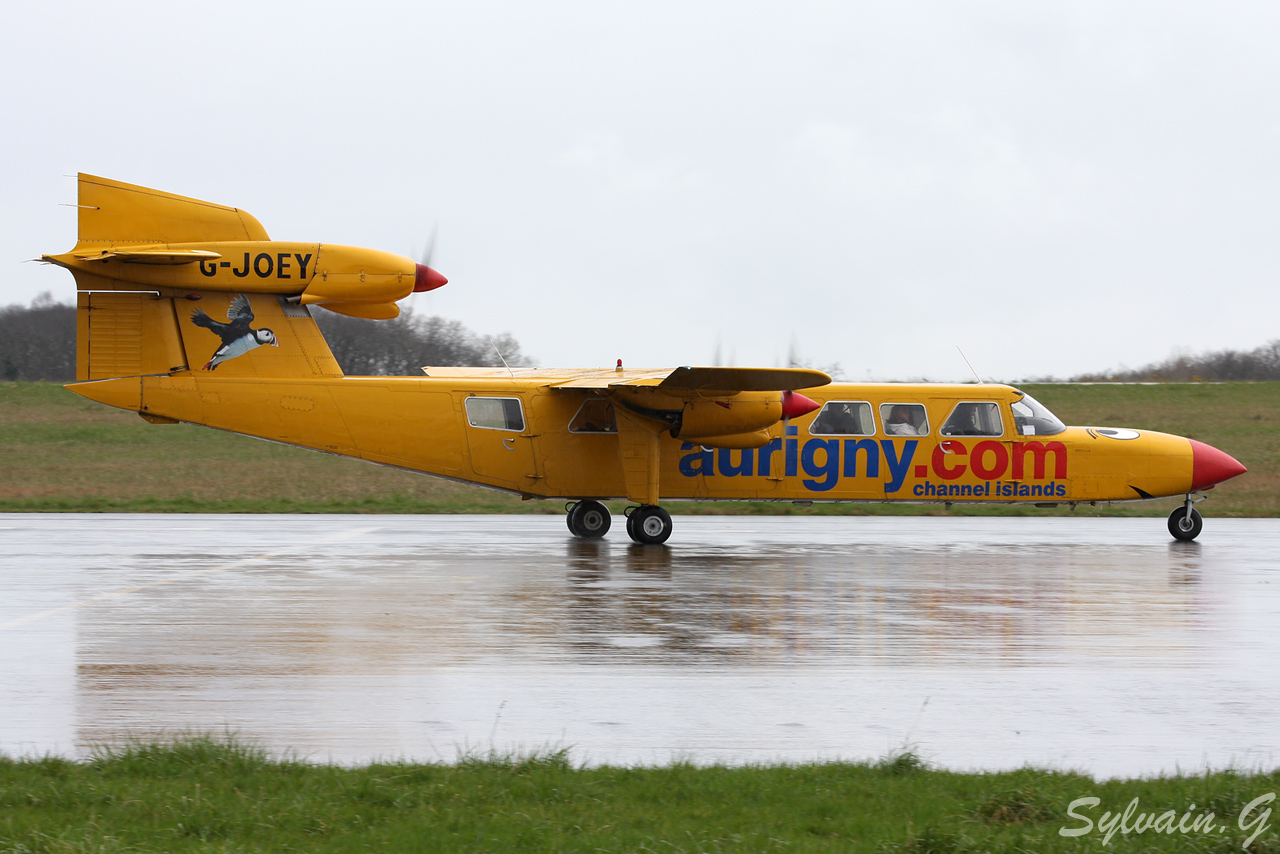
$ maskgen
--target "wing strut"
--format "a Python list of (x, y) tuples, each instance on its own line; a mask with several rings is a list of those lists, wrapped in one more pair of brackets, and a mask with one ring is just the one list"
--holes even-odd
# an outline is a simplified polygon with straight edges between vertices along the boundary
[(658, 505), (660, 500), (660, 434), (665, 430), (670, 430), (669, 425), (635, 414), (620, 406), (615, 406), (620, 452), (627, 499), (643, 505)]

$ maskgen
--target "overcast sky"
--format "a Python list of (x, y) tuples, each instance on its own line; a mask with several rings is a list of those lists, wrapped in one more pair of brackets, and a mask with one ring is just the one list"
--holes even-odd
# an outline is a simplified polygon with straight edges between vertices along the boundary
[(74, 285), (66, 271), (20, 261), (75, 244), (75, 171), (84, 171), (246, 209), (277, 239), (346, 243), (411, 254), (439, 224), (435, 265), (451, 284), (416, 299), (416, 310), (456, 318), (479, 332), (511, 332), (542, 366), (673, 366), (721, 361), (766, 366), (784, 363), (791, 346), (814, 365), (840, 364), (847, 379), (967, 379), (957, 344), (985, 376), (1011, 379), (1141, 365), (1182, 349), (1251, 348), (1280, 336), (1280, 100), (1280, 7), (1273, 3), (585, 3), (149, 3), (71, 4), (57, 0), (7, 10), (0, 38), (5, 157), (0, 303), (28, 302), (43, 290), (70, 302)]

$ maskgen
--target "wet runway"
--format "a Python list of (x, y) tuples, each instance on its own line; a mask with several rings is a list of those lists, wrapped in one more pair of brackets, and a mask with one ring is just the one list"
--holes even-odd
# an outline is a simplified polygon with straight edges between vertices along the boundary
[(734, 762), (879, 757), (906, 745), (947, 768), (1004, 768), (1032, 764), (1114, 775), (1280, 764), (1280, 521), (1208, 519), (1200, 543), (1171, 543), (1160, 519), (786, 518), (678, 517), (669, 547), (634, 547), (617, 519), (605, 542), (573, 541), (560, 517), (39, 515), (0, 515), (0, 753), (76, 755), (96, 741), (188, 731), (232, 731), (278, 750), (323, 760), (454, 759), (459, 752), (568, 747), (576, 759), (597, 762)]

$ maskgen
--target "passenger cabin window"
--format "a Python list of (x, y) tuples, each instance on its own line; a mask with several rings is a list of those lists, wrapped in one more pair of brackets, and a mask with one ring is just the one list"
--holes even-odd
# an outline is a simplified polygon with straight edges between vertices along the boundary
[(956, 405), (940, 432), (942, 436), (959, 436), (1000, 437), (1004, 431), (998, 405), (993, 402), (962, 402)]
[(616, 419), (613, 406), (610, 402), (600, 399), (590, 399), (583, 403), (569, 424), (569, 431), (575, 433), (617, 433)]
[(485, 429), (506, 430), (519, 432), (524, 430), (524, 420), (520, 400), (516, 398), (478, 397), (466, 398), (465, 405), (469, 424), (473, 427)]
[(1053, 413), (1029, 395), (1024, 394), (1021, 399), (1011, 404), (1016, 431), (1020, 435), (1055, 435), (1065, 431), (1066, 427)]
[(867, 402), (849, 401), (829, 401), (822, 408), (810, 426), (809, 431), (812, 435), (833, 435), (866, 436), (874, 435), (875, 431), (871, 405)]
[(885, 435), (916, 436), (923, 436), (929, 434), (929, 429), (926, 411), (924, 406), (920, 404), (886, 403), (880, 405), (880, 415)]

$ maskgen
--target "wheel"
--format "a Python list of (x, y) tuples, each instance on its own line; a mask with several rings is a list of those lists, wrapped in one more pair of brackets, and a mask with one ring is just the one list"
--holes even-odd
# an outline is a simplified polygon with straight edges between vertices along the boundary
[(1185, 507), (1179, 507), (1172, 512), (1168, 519), (1168, 530), (1173, 537), (1180, 541), (1192, 541), (1200, 534), (1203, 524), (1201, 514), (1193, 508), (1188, 519)]
[(611, 527), (611, 517), (607, 507), (596, 501), (587, 500), (575, 503), (570, 509), (566, 520), (570, 531), (576, 536), (587, 539), (597, 539), (603, 537)]
[(578, 505), (579, 502), (570, 502), (565, 506), (566, 514), (566, 523), (570, 532), (576, 536), (576, 533), (574, 529), (574, 511)]
[(672, 521), (670, 515), (663, 508), (653, 505), (642, 505), (631, 512), (627, 517), (627, 531), (632, 540), (641, 544), (662, 544), (669, 538), (672, 530)]

